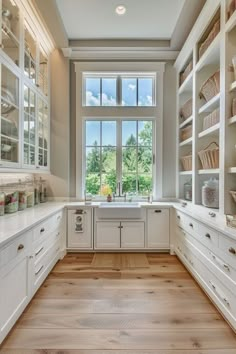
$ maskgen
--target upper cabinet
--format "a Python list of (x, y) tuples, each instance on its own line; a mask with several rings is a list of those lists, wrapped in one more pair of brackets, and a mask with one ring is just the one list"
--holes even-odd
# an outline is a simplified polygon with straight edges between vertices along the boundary
[(27, 1), (19, 0), (0, 0), (1, 10), (1, 30), (0, 61), (1, 81), (0, 96), (1, 94), (0, 123), (0, 167), (9, 169), (40, 170), (49, 170), (50, 120), (49, 79), (49, 56), (53, 47), (52, 43), (48, 34)]

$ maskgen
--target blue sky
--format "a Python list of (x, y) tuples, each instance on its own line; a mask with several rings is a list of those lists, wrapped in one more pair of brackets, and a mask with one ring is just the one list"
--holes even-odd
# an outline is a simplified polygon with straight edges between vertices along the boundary
[[(122, 106), (137, 106), (137, 80), (134, 78), (123, 78), (122, 81)], [(100, 106), (100, 78), (86, 78), (86, 106)], [(116, 106), (116, 78), (102, 78), (102, 106)], [(152, 78), (139, 78), (138, 80), (139, 84), (138, 103), (139, 106), (152, 106)]]

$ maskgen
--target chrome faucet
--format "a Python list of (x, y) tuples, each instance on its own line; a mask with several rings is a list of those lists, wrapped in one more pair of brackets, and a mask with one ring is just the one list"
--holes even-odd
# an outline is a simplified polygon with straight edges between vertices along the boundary
[(124, 197), (124, 201), (126, 202), (126, 194), (125, 192), (122, 196), (121, 191), (121, 184), (119, 181), (117, 184), (118, 191), (118, 195), (117, 196), (114, 192), (113, 195), (113, 200), (115, 201), (116, 196), (117, 197), (121, 197), (119, 198)]

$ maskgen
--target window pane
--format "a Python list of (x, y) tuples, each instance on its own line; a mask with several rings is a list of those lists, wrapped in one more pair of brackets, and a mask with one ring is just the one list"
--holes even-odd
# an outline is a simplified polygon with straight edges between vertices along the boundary
[(122, 106), (137, 106), (137, 79), (135, 78), (122, 78)]
[(122, 193), (136, 194), (137, 188), (137, 184), (136, 175), (123, 175), (122, 178)]
[(100, 106), (100, 78), (86, 78), (86, 106)]
[(99, 145), (101, 144), (100, 139), (100, 121), (86, 121), (86, 146), (94, 146)]
[(122, 145), (125, 146), (133, 146), (137, 145), (137, 121), (123, 121), (122, 124)]
[(128, 147), (123, 149), (122, 169), (123, 173), (133, 172), (136, 172), (137, 168), (137, 151), (136, 147)]
[(100, 174), (101, 165), (100, 160), (100, 148), (95, 145), (94, 147), (86, 148), (86, 172), (87, 174), (92, 173), (96, 173)]
[(152, 146), (152, 122), (150, 121), (138, 121), (138, 144), (144, 146)]
[(139, 147), (138, 150), (138, 173), (151, 173), (152, 169), (152, 150), (151, 148)]
[(138, 178), (138, 183), (139, 195), (148, 195), (152, 189), (152, 175), (139, 175)]
[(139, 78), (138, 81), (138, 105), (141, 106), (152, 106), (153, 104), (153, 79), (151, 78)]
[(116, 122), (112, 121), (103, 121), (102, 124), (102, 146), (108, 146), (106, 145), (116, 146)]
[(103, 148), (102, 149), (102, 172), (104, 173), (108, 173), (111, 171), (116, 170), (116, 148), (114, 147), (105, 147)]
[(100, 193), (100, 176), (98, 174), (94, 174), (90, 173), (91, 174), (86, 175), (86, 191), (87, 195), (89, 193), (93, 195), (99, 195)]
[(117, 89), (116, 85), (117, 81), (116, 78), (102, 78), (102, 105), (105, 106), (116, 106), (116, 89)]
[(100, 192), (102, 196), (106, 196), (109, 194), (115, 193), (116, 191), (117, 180), (116, 179), (116, 170), (112, 170), (108, 173), (102, 174), (102, 179), (101, 192)]

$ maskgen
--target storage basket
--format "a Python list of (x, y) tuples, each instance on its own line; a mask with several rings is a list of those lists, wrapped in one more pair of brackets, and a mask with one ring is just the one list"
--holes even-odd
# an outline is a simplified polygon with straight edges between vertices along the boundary
[(205, 52), (213, 41), (220, 31), (220, 19), (218, 19), (213, 26), (212, 29), (207, 37), (203, 43), (202, 42), (199, 48), (199, 58), (201, 58), (201, 57)]
[(236, 0), (231, 0), (230, 5), (229, 3), (228, 14), (228, 19), (230, 18), (236, 9)]
[(203, 170), (204, 169), (212, 169), (219, 168), (219, 147), (217, 143), (215, 142), (213, 142), (209, 144), (205, 149), (198, 152), (198, 155), (202, 165)]
[(183, 169), (184, 171), (188, 171), (192, 170), (192, 155), (186, 155), (188, 156), (184, 156), (180, 158), (181, 164), (182, 162)]
[(235, 203), (236, 203), (236, 191), (230, 191), (231, 196), (232, 196)]
[(200, 90), (200, 95), (199, 93), (200, 98), (204, 98), (207, 102), (211, 100), (214, 97), (220, 92), (220, 71), (218, 71), (215, 73), (209, 78), (205, 81)]
[(180, 86), (181, 86), (191, 72), (193, 68), (193, 62), (192, 59), (186, 67), (184, 71), (180, 73)]
[(219, 123), (220, 117), (220, 111), (218, 107), (216, 110), (215, 110), (203, 119), (203, 131), (213, 126), (218, 123)]
[(232, 116), (236, 116), (236, 99), (235, 97), (232, 101)]
[(181, 129), (180, 132), (180, 140), (183, 141), (191, 137), (192, 137), (192, 125), (188, 125), (187, 127)]
[(192, 98), (190, 99), (186, 102), (185, 103), (181, 108), (180, 111), (180, 116), (183, 120), (183, 121), (190, 117), (192, 114)]

